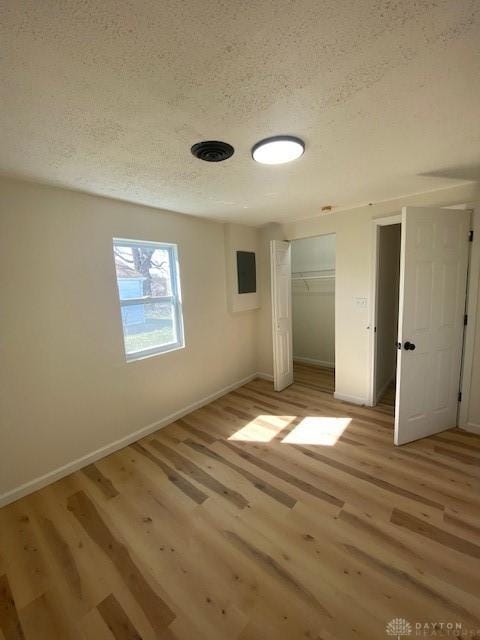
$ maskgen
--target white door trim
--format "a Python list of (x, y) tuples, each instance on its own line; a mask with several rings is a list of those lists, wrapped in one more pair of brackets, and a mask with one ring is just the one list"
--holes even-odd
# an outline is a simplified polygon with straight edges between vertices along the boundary
[(402, 220), (401, 212), (387, 217), (377, 218), (372, 220), (372, 250), (371, 254), (372, 258), (370, 284), (369, 324), (367, 328), (370, 334), (369, 339), (369, 355), (367, 401), (367, 406), (375, 406), (376, 402), (375, 391), (376, 336), (375, 331), (378, 303), (377, 289), (378, 279), (379, 233), (381, 227), (396, 224), (401, 224)]
[(475, 342), (475, 338), (480, 342), (480, 336), (475, 337), (480, 280), (480, 204), (478, 204), (472, 209), (472, 222), (471, 227), (474, 232), (473, 242), (471, 244), (467, 290), (467, 299), (466, 312), (468, 316), (468, 323), (465, 331), (464, 342), (462, 370), (461, 375), (461, 387), (462, 399), (460, 403), (458, 422), (458, 426), (469, 430), (473, 426), (479, 426), (469, 424), (469, 406)]

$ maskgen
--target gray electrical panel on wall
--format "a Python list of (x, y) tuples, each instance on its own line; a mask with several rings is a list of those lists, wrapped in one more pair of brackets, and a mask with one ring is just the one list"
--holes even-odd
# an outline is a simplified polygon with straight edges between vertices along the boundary
[(256, 293), (256, 261), (254, 252), (240, 251), (236, 251), (237, 261), (238, 294), (252, 293)]

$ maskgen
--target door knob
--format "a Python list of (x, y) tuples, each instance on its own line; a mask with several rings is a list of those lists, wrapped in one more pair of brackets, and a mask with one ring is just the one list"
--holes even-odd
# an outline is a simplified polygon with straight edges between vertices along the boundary
[(415, 344), (408, 341), (407, 340), (404, 344), (404, 349), (407, 350), (415, 350), (416, 346)]

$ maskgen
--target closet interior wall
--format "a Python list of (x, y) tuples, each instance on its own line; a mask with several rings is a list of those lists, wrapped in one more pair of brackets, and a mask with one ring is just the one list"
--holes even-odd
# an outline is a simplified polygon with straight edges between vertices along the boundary
[(334, 368), (335, 358), (335, 234), (292, 241), (292, 299), (293, 321), (293, 356), (296, 361), (327, 367)]

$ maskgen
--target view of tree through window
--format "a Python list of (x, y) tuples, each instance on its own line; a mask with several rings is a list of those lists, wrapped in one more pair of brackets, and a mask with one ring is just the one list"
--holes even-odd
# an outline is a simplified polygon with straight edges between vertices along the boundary
[(177, 348), (183, 346), (183, 334), (176, 245), (133, 241), (114, 239), (113, 247), (121, 311), (126, 357), (130, 360)]

